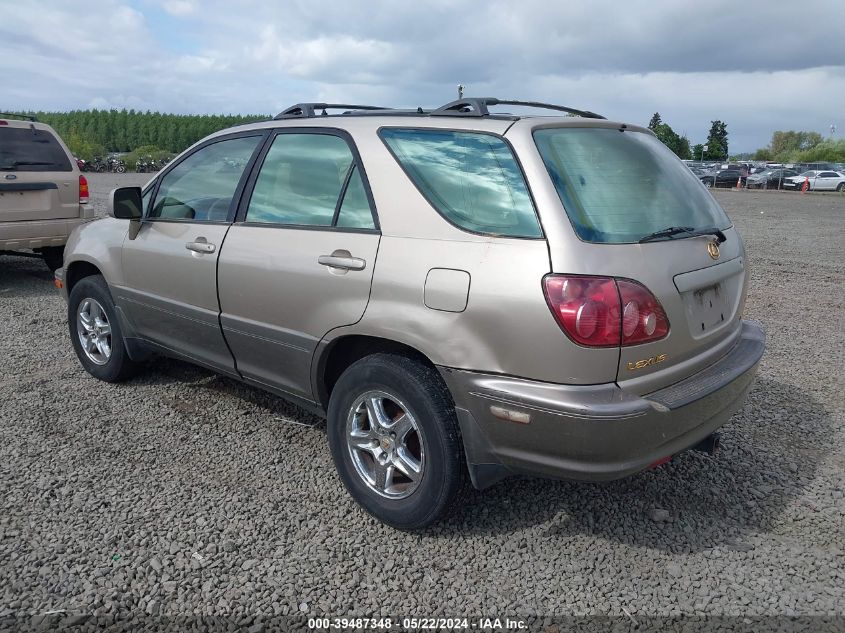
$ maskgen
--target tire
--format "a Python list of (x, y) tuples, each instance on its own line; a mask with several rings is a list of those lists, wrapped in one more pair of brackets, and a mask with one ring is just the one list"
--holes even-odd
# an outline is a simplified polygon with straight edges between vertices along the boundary
[(63, 263), (64, 246), (59, 246), (57, 247), (46, 247), (41, 249), (40, 251), (45, 263), (51, 272), (55, 272), (58, 268), (62, 267)]
[(845, 182), (843, 182), (838, 185), (836, 189), (837, 192), (845, 192)]
[(121, 165), (117, 167), (116, 170), (119, 173), (125, 173), (126, 171), (126, 167)]
[[(112, 298), (104, 278), (98, 274), (81, 279), (71, 290), (68, 302), (68, 323), (72, 344), (79, 360), (85, 370), (94, 377), (107, 382), (121, 382), (135, 375), (140, 370), (140, 365), (129, 358)], [(81, 313), (85, 313), (89, 324), (96, 329), (98, 342), (91, 341), (91, 350), (87, 353), (80, 338), (81, 331), (90, 335), (85, 338), (91, 339), (90, 333), (94, 330), (84, 328)], [(106, 326), (111, 334), (104, 334)]]
[[(395, 354), (378, 353), (364, 358), (351, 365), (340, 377), (331, 394), (328, 410), (328, 440), (334, 462), (341, 479), (352, 497), (371, 515), (394, 528), (408, 531), (424, 529), (445, 516), (459, 501), (467, 488), (467, 471), (461, 435), (451, 396), (436, 370), (412, 358)], [(383, 424), (370, 424), (371, 410), (383, 420)], [(357, 435), (358, 448), (351, 443)]]

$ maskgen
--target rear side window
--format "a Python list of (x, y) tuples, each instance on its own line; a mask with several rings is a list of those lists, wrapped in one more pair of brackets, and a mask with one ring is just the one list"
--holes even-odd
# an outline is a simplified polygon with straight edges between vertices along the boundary
[(522, 173), (510, 148), (503, 139), (489, 134), (428, 129), (408, 129), (384, 128), (379, 132), (382, 138), (415, 185), (438, 212), (449, 221), (461, 228), (472, 232), (510, 237), (537, 238), (543, 235)]
[(711, 228), (727, 229), (731, 223), (722, 209), (701, 183), (665, 145), (652, 135), (640, 132), (603, 128), (549, 128), (534, 131), (534, 139), (565, 210), (578, 237), (584, 241), (600, 243), (632, 243), (668, 227)]
[(287, 133), (277, 135), (262, 164), (246, 214), (246, 222), (301, 226), (314, 226), (375, 229), (373, 217), (362, 179), (350, 148), (344, 139), (336, 135), (312, 133)]
[(61, 171), (72, 171), (70, 160), (62, 147), (51, 132), (46, 130), (31, 128), (22, 128), (1, 126), (0, 131), (0, 171), (33, 171), (38, 172)]

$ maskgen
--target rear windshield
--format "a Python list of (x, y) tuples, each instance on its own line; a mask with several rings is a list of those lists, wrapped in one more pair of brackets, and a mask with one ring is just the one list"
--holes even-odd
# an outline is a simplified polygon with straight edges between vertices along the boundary
[(0, 171), (72, 171), (71, 164), (65, 152), (54, 136), (46, 130), (0, 126)]
[(534, 139), (562, 203), (579, 238), (588, 242), (616, 244), (637, 242), (652, 233), (672, 227), (699, 229), (714, 227), (725, 229), (731, 225), (729, 219), (700, 181), (666, 146), (650, 134), (606, 128), (548, 128), (534, 131)]

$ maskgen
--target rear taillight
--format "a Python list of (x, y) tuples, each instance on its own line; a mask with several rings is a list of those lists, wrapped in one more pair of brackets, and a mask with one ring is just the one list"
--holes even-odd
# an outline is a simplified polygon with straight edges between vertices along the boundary
[(619, 297), (615, 281), (611, 278), (577, 276), (549, 275), (544, 280), (544, 290), (547, 301), (560, 326), (568, 336), (581, 345), (606, 347), (620, 345), (620, 324)]
[(568, 275), (550, 275), (544, 278), (543, 284), (545, 297), (552, 312), (563, 331), (575, 342), (581, 345), (593, 347), (610, 347), (631, 345), (654, 341), (667, 336), (669, 325), (664, 310), (654, 295), (639, 283), (628, 280), (603, 277)]
[(79, 176), (79, 204), (87, 204), (89, 201), (89, 186), (86, 178), (82, 175)]
[(669, 328), (668, 319), (658, 299), (644, 286), (631, 280), (617, 279), (616, 282), (619, 290), (623, 316), (622, 322), (623, 346), (639, 344), (662, 339), (668, 334)]

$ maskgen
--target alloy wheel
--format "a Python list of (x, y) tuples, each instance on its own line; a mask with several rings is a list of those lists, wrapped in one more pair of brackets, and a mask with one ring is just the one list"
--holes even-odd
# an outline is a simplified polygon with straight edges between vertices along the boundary
[(105, 311), (100, 303), (92, 298), (86, 298), (80, 302), (77, 312), (77, 334), (83, 351), (88, 359), (98, 365), (105, 365), (111, 357), (112, 345), (111, 326)]
[(425, 454), (422, 434), (416, 419), (410, 411), (397, 397), (382, 391), (369, 391), (358, 397), (349, 411), (346, 427), (346, 438), (347, 446), (355, 471), (369, 489), (381, 496), (392, 499), (401, 499), (410, 496), (417, 488), (422, 480), (425, 467)]

